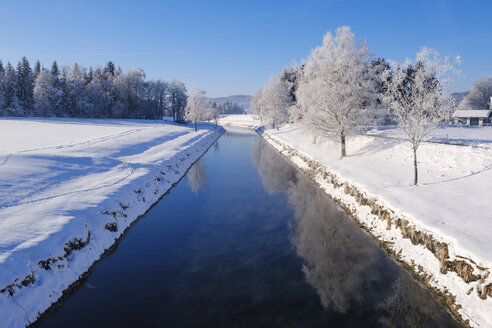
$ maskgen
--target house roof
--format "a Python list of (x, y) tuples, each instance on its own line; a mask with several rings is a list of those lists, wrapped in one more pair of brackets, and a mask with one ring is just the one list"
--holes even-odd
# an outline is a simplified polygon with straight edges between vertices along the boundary
[(487, 118), (490, 116), (491, 110), (456, 110), (452, 116), (454, 118)]

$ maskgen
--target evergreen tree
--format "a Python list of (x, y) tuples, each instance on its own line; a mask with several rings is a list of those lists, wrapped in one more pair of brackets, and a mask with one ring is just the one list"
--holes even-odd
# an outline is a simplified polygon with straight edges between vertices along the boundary
[[(87, 69), (82, 65), (77, 63), (71, 66), (58, 67), (57, 61), (53, 61), (50, 69), (45, 69), (38, 60), (32, 69), (24, 56), (15, 69), (9, 62), (5, 67), (0, 60), (0, 115), (19, 116), (32, 115), (66, 117), (80, 117), (157, 119), (161, 119), (166, 109), (172, 109), (176, 122), (184, 123), (184, 119), (187, 96), (186, 86), (181, 82), (174, 80), (171, 84), (160, 80), (154, 81), (146, 81), (144, 72), (139, 68), (125, 72), (110, 61), (105, 66)], [(226, 107), (232, 111), (237, 110), (238, 106), (229, 102)]]
[(63, 105), (64, 91), (63, 93), (62, 83), (60, 79), (60, 70), (55, 59), (51, 66), (50, 72), (53, 77), (52, 81), (53, 85), (54, 93), (53, 106), (54, 104), (53, 114), (58, 117), (62, 117), (65, 109)]
[(86, 75), (85, 78), (85, 82), (86, 86), (92, 81), (93, 77), (93, 72), (92, 65), (89, 69), (89, 71)]
[(4, 106), (4, 96), (3, 83), (4, 69), (2, 61), (0, 59), (0, 115)]
[(7, 110), (7, 115), (20, 115), (17, 113), (18, 103), (16, 92), (16, 74), (14, 69), (12, 65), (8, 62), (4, 72), (3, 77), (2, 83), (4, 94), (4, 106)]
[(35, 81), (37, 77), (41, 71), (41, 64), (39, 60), (37, 60), (34, 67), (34, 79)]
[(17, 65), (16, 84), (16, 92), (20, 107), (23, 111), (25, 115), (29, 115), (34, 107), (33, 90), (34, 86), (34, 82), (33, 73), (28, 61), (25, 55)]
[(79, 117), (90, 117), (89, 112), (90, 107), (87, 100), (86, 88), (85, 84), (86, 70), (84, 66), (80, 64), (75, 63), (70, 69), (67, 75), (67, 89), (69, 97), (69, 111), (72, 116)]
[(51, 73), (56, 77), (57, 77), (61, 74), (60, 73), (57, 62), (55, 61), (57, 60), (53, 61), (51, 68)]
[(114, 77), (115, 75), (115, 66), (113, 62), (109, 60), (104, 69), (104, 72), (106, 76), (110, 76)]

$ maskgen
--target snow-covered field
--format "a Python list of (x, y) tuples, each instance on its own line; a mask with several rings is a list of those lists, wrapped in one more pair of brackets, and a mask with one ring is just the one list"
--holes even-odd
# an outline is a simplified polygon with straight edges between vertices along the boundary
[[(492, 127), (458, 126), (448, 126), (439, 128), (433, 131), (427, 136), (426, 140), (433, 142), (438, 142), (455, 144), (468, 145), (492, 144)], [(368, 131), (368, 135), (382, 136), (397, 137), (401, 137), (401, 131), (397, 129), (397, 127), (392, 126)]]
[(254, 115), (248, 114), (235, 114), (233, 115), (225, 115), (221, 116), (219, 120), (219, 124), (223, 126), (236, 126), (250, 128), (254, 129), (258, 128), (261, 124), (262, 123), (253, 116)]
[[(314, 144), (310, 133), (294, 125), (286, 125), (278, 129), (266, 129), (263, 133), (266, 140), (303, 170), (313, 173), (314, 180), (328, 193), (357, 216), (362, 224), (404, 261), (421, 274), (430, 286), (456, 297), (455, 302), (463, 307), (456, 310), (473, 327), (492, 327), (492, 292), (483, 292), (485, 287), (491, 288), (492, 281), (488, 274), (492, 264), (492, 127), (447, 127), (436, 130), (429, 137), (429, 141), (448, 142), (454, 144), (423, 143), (418, 151), (419, 169), (419, 186), (412, 186), (413, 166), (411, 150), (404, 140), (398, 139), (399, 133), (397, 128), (373, 130), (367, 135), (351, 136), (347, 141), (347, 157), (340, 160), (340, 146), (336, 142), (319, 140)], [(468, 283), (451, 269), (445, 274), (441, 273), (441, 264), (434, 254), (421, 244), (405, 239), (393, 220), (389, 230), (386, 222), (375, 217), (368, 206), (362, 206), (341, 187), (335, 187), (326, 181), (321, 173), (312, 172), (309, 166), (310, 159), (320, 164), (324, 171), (334, 174), (340, 182), (348, 184), (391, 211), (392, 217), (407, 220), (415, 229), (447, 245), (449, 252), (448, 263), (468, 263), (474, 269), (473, 274), (479, 277)], [(455, 270), (463, 273), (467, 270), (455, 266)], [(486, 300), (481, 299), (479, 293), (483, 296), (488, 293)], [(229, 124), (234, 124), (234, 118), (229, 118)]]
[(221, 127), (215, 128), (213, 124), (200, 124), (198, 133), (190, 127), (154, 121), (66, 119), (0, 119), (0, 315), (2, 327), (21, 327), (35, 320), (39, 313), (45, 310), (62, 295), (62, 291), (79, 278), (115, 241), (134, 220), (141, 215), (184, 175), (193, 162), (197, 160), (224, 131)]

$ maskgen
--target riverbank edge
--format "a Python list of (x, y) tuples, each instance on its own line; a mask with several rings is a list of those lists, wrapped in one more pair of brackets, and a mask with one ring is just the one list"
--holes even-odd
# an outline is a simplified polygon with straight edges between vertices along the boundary
[[(369, 233), (386, 252), (393, 257), (406, 269), (412, 273), (426, 286), (430, 289), (441, 303), (446, 306), (456, 319), (466, 327), (478, 327), (487, 326), (490, 318), (481, 318), (473, 315), (474, 304), (477, 300), (489, 303), (492, 296), (492, 285), (485, 282), (489, 275), (489, 269), (478, 266), (473, 259), (465, 258), (458, 255), (453, 258), (449, 255), (448, 243), (442, 238), (420, 228), (410, 220), (398, 214), (378, 199), (377, 195), (370, 195), (356, 186), (342, 179), (333, 171), (271, 134), (262, 127), (258, 127), (255, 131), (285, 158), (301, 170), (354, 219), (362, 229)], [(465, 300), (472, 297), (476, 298), (471, 303)]]
[[(75, 238), (60, 246), (60, 252), (67, 256), (52, 256), (44, 260), (48, 267), (40, 272), (33, 272), (25, 277), (20, 275), (12, 284), (0, 287), (2, 295), (7, 295), (22, 311), (10, 314), (18, 317), (10, 319), (9, 327), (35, 327), (38, 320), (62, 303), (68, 295), (78, 288), (83, 280), (89, 276), (91, 271), (97, 263), (113, 252), (128, 230), (168, 193), (185, 176), (188, 171), (210, 148), (227, 130), (219, 126), (190, 146), (176, 153), (158, 167), (138, 179), (138, 184), (125, 188), (124, 192), (119, 194), (119, 199), (114, 199), (115, 208), (96, 208), (102, 217), (110, 218), (107, 224), (101, 224), (101, 232), (88, 230), (88, 235), (83, 234), (81, 238)], [(50, 279), (43, 279), (52, 285), (49, 295), (43, 296), (44, 300), (38, 303), (34, 311), (23, 306), (14, 297), (17, 293), (22, 292), (24, 298), (31, 296), (39, 300), (39, 295), (36, 284), (37, 277), (45, 275), (47, 271), (56, 275)], [(53, 283), (57, 275), (63, 277), (68, 275), (57, 272), (70, 270), (68, 263), (78, 261), (84, 262), (82, 270), (79, 262), (76, 267), (77, 273), (75, 279), (67, 279)], [(172, 168), (172, 174), (167, 175), (164, 170)], [(104, 234), (108, 232), (112, 234), (111, 238), (104, 238)], [(59, 289), (53, 287), (62, 285), (67, 287)], [(164, 182), (164, 188), (156, 192)], [(96, 245), (91, 245), (91, 241), (96, 241)], [(58, 266), (66, 260), (66, 265)], [(30, 281), (32, 276), (32, 282), (24, 284), (25, 281)], [(151, 185), (148, 181), (153, 181), (155, 185)], [(67, 252), (67, 247), (72, 248)], [(41, 286), (46, 290), (47, 286)], [(39, 265), (43, 265), (40, 260)]]

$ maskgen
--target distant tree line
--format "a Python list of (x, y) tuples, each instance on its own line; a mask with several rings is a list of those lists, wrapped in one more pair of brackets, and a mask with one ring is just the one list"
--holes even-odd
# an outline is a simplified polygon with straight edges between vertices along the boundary
[(218, 103), (212, 100), (211, 104), (212, 108), (217, 109), (220, 115), (231, 114), (241, 114), (245, 113), (245, 112), (244, 108), (236, 103), (230, 102), (232, 101), (227, 101), (222, 103)]
[(159, 80), (146, 80), (144, 71), (138, 68), (124, 72), (110, 60), (104, 67), (85, 67), (81, 63), (60, 67), (55, 60), (49, 69), (43, 67), (38, 60), (32, 69), (27, 58), (23, 57), (14, 69), (11, 63), (4, 65), (0, 60), (0, 116), (21, 116), (96, 118), (160, 119), (165, 115), (172, 116), (175, 122), (184, 122), (187, 96), (187, 89), (182, 81), (176, 80), (169, 82)]

